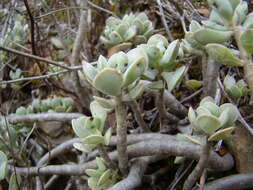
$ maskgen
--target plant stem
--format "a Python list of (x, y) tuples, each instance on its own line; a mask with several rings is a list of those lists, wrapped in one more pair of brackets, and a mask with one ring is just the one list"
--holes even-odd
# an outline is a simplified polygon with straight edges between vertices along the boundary
[(192, 172), (188, 177), (184, 184), (183, 190), (191, 190), (198, 178), (200, 178), (202, 174), (208, 163), (210, 151), (211, 149), (211, 145), (206, 138), (206, 142), (204, 146), (203, 145), (202, 153), (201, 155), (198, 163)]
[(116, 114), (117, 128), (117, 150), (118, 154), (119, 168), (121, 172), (124, 176), (126, 176), (128, 172), (128, 163), (127, 144), (127, 129), (126, 118), (127, 114), (123, 103), (121, 99), (121, 97), (116, 97), (115, 99), (117, 103), (117, 105), (115, 109)]
[(169, 121), (169, 123), (176, 123), (180, 120), (177, 117), (167, 112), (165, 108), (164, 101), (164, 90), (160, 90), (156, 97), (156, 105), (159, 112), (160, 117), (163, 122), (164, 119)]
[(130, 102), (130, 106), (134, 114), (136, 120), (141, 129), (142, 132), (150, 132), (150, 130), (147, 125), (143, 119), (141, 115), (141, 111), (139, 106), (137, 102), (135, 100)]
[(110, 169), (115, 170), (117, 169), (117, 166), (116, 165), (111, 159), (103, 146), (102, 145), (98, 147), (98, 150), (100, 155), (104, 160)]
[[(217, 88), (217, 80), (219, 76), (219, 72), (220, 64), (219, 64), (215, 61), (209, 56), (208, 58), (205, 52), (202, 58), (203, 80), (203, 90), (204, 96), (210, 96), (214, 98), (216, 94)], [(205, 68), (205, 72), (204, 70)]]
[(240, 52), (240, 56), (241, 58), (244, 62), (244, 77), (246, 80), (249, 86), (251, 98), (250, 103), (251, 105), (253, 102), (253, 65), (251, 57), (242, 46), (240, 43), (240, 38), (241, 32), (240, 28), (238, 28), (234, 27), (235, 35), (234, 33), (236, 41), (238, 48)]

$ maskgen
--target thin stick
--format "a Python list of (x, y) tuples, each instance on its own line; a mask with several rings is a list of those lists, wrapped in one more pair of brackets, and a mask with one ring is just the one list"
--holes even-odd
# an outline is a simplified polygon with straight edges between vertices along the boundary
[(28, 3), (27, 0), (23, 0), (28, 14), (30, 21), (30, 27), (31, 37), (32, 51), (33, 55), (37, 55), (36, 49), (35, 36), (35, 26), (34, 28), (35, 24), (34, 19), (32, 14)]
[(118, 18), (118, 16), (112, 12), (106, 9), (95, 4), (88, 0), (87, 1), (87, 2), (90, 6), (102, 11), (114, 16)]
[(50, 15), (53, 14), (54, 14), (61, 11), (73, 9), (80, 9), (84, 10), (87, 8), (82, 7), (78, 7), (75, 6), (71, 7), (67, 7), (55, 10), (54, 10), (43, 15), (41, 15), (37, 17), (35, 17), (35, 19), (39, 19)]
[(0, 46), (0, 50), (1, 50), (13, 53), (19, 55), (31, 58), (32, 59), (40, 61), (53, 65), (58, 66), (65, 69), (70, 70), (72, 70), (72, 68), (62, 65), (60, 62), (52, 61), (54, 60), (45, 59), (45, 58), (34, 55), (33, 55), (23, 52), (13, 49), (6, 47)]
[(65, 71), (61, 71), (53, 73), (52, 73), (45, 75), (36, 76), (32, 77), (29, 77), (17, 79), (5, 81), (0, 81), (0, 85), (3, 84), (8, 84), (20, 82), (27, 81), (37, 80), (40, 79), (51, 78), (51, 77), (59, 75), (65, 73), (73, 71), (76, 71), (74, 70), (63, 70)]
[(166, 119), (165, 120), (169, 121), (169, 123), (177, 123), (179, 120), (179, 118), (172, 114), (168, 112), (167, 111), (164, 105), (164, 91), (159, 91), (156, 97), (156, 103), (159, 114), (161, 118), (161, 120), (162, 120)]
[(159, 6), (160, 16), (162, 21), (165, 28), (165, 29), (170, 41), (173, 41), (174, 39), (172, 35), (171, 31), (170, 31), (166, 21), (162, 5), (160, 0), (157, 0), (158, 8)]
[(136, 120), (142, 131), (143, 132), (150, 132), (150, 130), (145, 122), (142, 117), (140, 108), (137, 102), (135, 100), (130, 102), (129, 103), (131, 108), (134, 114)]
[(203, 91), (203, 88), (202, 88), (198, 90), (189, 96), (180, 101), (180, 103), (183, 103), (188, 101), (198, 95)]

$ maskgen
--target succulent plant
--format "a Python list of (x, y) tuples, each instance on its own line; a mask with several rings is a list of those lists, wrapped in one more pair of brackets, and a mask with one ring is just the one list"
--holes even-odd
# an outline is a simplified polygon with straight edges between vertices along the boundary
[(153, 34), (154, 29), (151, 21), (150, 21), (145, 13), (141, 13), (137, 14), (130, 13), (129, 15), (127, 14), (121, 19), (113, 17), (109, 17), (106, 21), (106, 25), (102, 35), (100, 39), (106, 46), (110, 47), (126, 42), (131, 42), (135, 44), (145, 43), (149, 37)]
[(33, 113), (33, 111), (32, 106), (29, 106), (26, 108), (22, 106), (18, 108), (17, 109), (15, 113), (17, 115), (25, 115)]
[(236, 82), (233, 76), (227, 75), (225, 78), (223, 83), (224, 83), (225, 90), (226, 90), (229, 96), (235, 99), (238, 99), (247, 94), (249, 90), (248, 91), (247, 85), (242, 78), (241, 80), (240, 80)]
[(189, 30), (185, 35), (185, 37), (183, 40), (183, 47), (185, 51), (198, 55), (202, 55), (204, 51), (211, 57), (216, 61), (221, 64), (235, 66), (243, 66), (244, 64), (239, 57), (239, 52), (233, 49), (226, 47), (227, 43), (236, 32), (236, 30), (241, 30), (241, 34), (239, 38), (240, 44), (248, 53), (253, 54), (253, 44), (252, 46), (253, 32), (252, 28), (253, 26), (253, 17), (252, 13), (247, 15), (248, 11), (248, 7), (247, 2), (240, 0), (209, 0), (209, 4), (210, 4), (212, 8), (209, 19), (201, 22), (201, 24), (193, 20), (190, 25)]
[[(12, 80), (21, 79), (23, 78), (22, 71), (22, 70), (18, 68), (19, 69), (17, 69), (14, 71), (11, 70), (9, 74), (9, 75)], [(11, 84), (11, 88), (18, 90), (22, 87), (20, 86), (22, 82), (20, 80), (19, 82), (13, 83)]]
[[(95, 67), (90, 64), (86, 63), (83, 64), (83, 70), (87, 79), (93, 86), (95, 88), (106, 95), (115, 97), (118, 96), (122, 96), (123, 101), (130, 101), (138, 97), (142, 92), (144, 88), (138, 81), (143, 73), (145, 72), (148, 66), (148, 58), (145, 52), (140, 48), (135, 48), (126, 53), (123, 52), (119, 52), (110, 57), (108, 60), (101, 55), (98, 60), (97, 66)], [(102, 98), (97, 98), (97, 102), (101, 102)], [(106, 103), (113, 105), (113, 100)], [(106, 100), (103, 101), (105, 103)]]
[(32, 102), (32, 106), (35, 113), (44, 112), (64, 112), (68, 113), (72, 111), (73, 109), (74, 101), (71, 99), (73, 98), (65, 97), (53, 97), (55, 98), (50, 98), (42, 100), (36, 99)]
[(104, 125), (107, 114), (106, 110), (102, 107), (101, 107), (99, 103), (95, 101), (93, 101), (90, 106), (91, 111), (92, 113), (92, 117), (87, 117), (85, 116), (75, 119), (72, 120), (72, 127), (76, 135), (81, 138), (81, 142), (77, 143), (74, 143), (74, 147), (80, 151), (89, 152), (96, 148), (100, 145), (108, 145), (110, 141), (111, 133), (111, 128), (107, 130), (105, 134), (103, 134), (104, 129)]
[(147, 79), (150, 80), (156, 80), (154, 83), (154, 88), (156, 88), (160, 86), (160, 88), (164, 88), (163, 82), (162, 85), (158, 85), (157, 86), (159, 80), (161, 80), (161, 79), (167, 83), (167, 89), (170, 91), (179, 83), (183, 76), (186, 70), (186, 66), (182, 66), (178, 68), (174, 71), (172, 70), (178, 65), (176, 58), (178, 57), (180, 48), (180, 44), (178, 40), (173, 41), (169, 44), (166, 38), (160, 34), (156, 34), (152, 36), (148, 40), (147, 44), (142, 44), (138, 46), (138, 47), (143, 49), (146, 53), (148, 56), (149, 66), (143, 76)]
[(238, 116), (238, 111), (236, 107), (232, 104), (228, 103), (222, 104), (221, 106), (217, 106), (214, 101), (213, 98), (209, 97), (205, 97), (200, 103), (199, 107), (194, 111), (193, 108), (190, 108), (188, 113), (188, 117), (191, 124), (195, 130), (199, 132), (208, 137), (208, 141), (217, 141), (226, 138), (230, 135), (234, 128), (233, 125), (236, 120), (237, 120)]
[[(65, 70), (61, 67), (53, 65), (49, 65), (49, 68), (47, 69), (49, 69), (47, 73), (50, 74), (59, 72)], [(63, 79), (64, 74), (57, 74), (59, 75), (52, 77), (55, 79)], [(59, 62), (60, 64), (64, 64), (64, 62)], [(65, 52), (64, 51), (64, 56), (66, 56)]]
[(98, 166), (98, 168), (96, 169), (87, 169), (85, 170), (86, 174), (90, 176), (88, 179), (88, 183), (89, 187), (93, 190), (96, 190), (107, 189), (116, 183), (118, 179), (117, 172), (107, 168), (106, 164), (103, 159), (99, 158), (101, 157), (96, 157), (96, 162)]

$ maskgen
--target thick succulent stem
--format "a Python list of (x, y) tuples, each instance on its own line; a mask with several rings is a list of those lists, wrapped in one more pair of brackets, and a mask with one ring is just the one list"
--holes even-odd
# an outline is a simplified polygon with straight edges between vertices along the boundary
[(130, 102), (130, 106), (134, 114), (136, 120), (141, 129), (142, 132), (150, 132), (150, 130), (145, 122), (142, 117), (140, 108), (137, 102), (135, 100)]
[(98, 147), (98, 150), (100, 155), (104, 160), (110, 169), (115, 170), (117, 169), (117, 166), (116, 165), (111, 159), (103, 146), (102, 145)]
[(160, 91), (159, 92), (156, 97), (156, 104), (160, 117), (162, 121), (165, 120), (169, 121), (169, 123), (176, 123), (180, 120), (177, 117), (167, 112), (164, 104), (164, 91), (162, 90)]
[(246, 80), (248, 84), (250, 91), (251, 99), (250, 104), (252, 104), (253, 102), (253, 65), (251, 57), (251, 55), (249, 55), (243, 47), (240, 42), (240, 38), (241, 30), (239, 28), (235, 28), (235, 37), (237, 44), (238, 48), (239, 48), (241, 60), (242, 58), (244, 62), (244, 77)]
[(206, 53), (204, 53), (201, 60), (202, 64), (202, 68), (203, 86), (203, 90), (204, 96), (208, 96), (215, 97), (216, 92), (217, 88), (217, 80), (219, 76), (219, 71), (220, 65), (216, 62), (210, 57), (207, 57)]
[(117, 103), (117, 105), (115, 109), (116, 113), (117, 129), (117, 150), (118, 154), (119, 168), (121, 172), (124, 176), (126, 176), (128, 172), (128, 164), (127, 145), (127, 128), (126, 117), (127, 115), (126, 110), (122, 101), (120, 97), (116, 97), (115, 99)]
[(211, 144), (206, 140), (206, 142), (204, 146), (203, 145), (202, 153), (201, 155), (198, 163), (192, 172), (188, 177), (184, 184), (183, 190), (191, 190), (197, 180), (198, 179), (200, 178), (203, 172), (207, 165), (209, 158), (211, 148)]

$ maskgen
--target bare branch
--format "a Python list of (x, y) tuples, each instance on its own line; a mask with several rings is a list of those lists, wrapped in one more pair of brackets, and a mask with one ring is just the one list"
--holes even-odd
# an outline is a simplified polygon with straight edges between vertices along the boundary
[[(163, 140), (149, 140), (128, 146), (127, 151), (129, 158), (133, 158), (137, 157), (158, 155), (183, 156), (189, 158), (199, 160), (201, 153), (201, 147), (193, 144), (189, 142), (180, 141), (168, 135), (168, 137)], [(83, 175), (85, 169), (91, 168), (95, 168), (96, 164), (95, 160), (79, 165), (51, 165), (43, 167), (33, 167), (27, 168), (15, 167), (18, 174), (23, 175), (48, 175), (52, 174), (63, 175)], [(234, 163), (233, 157), (229, 154), (224, 155), (226, 156), (221, 157), (215, 152), (211, 151), (210, 156), (208, 163), (208, 167), (213, 170), (221, 171), (225, 171), (229, 170), (233, 167)], [(109, 155), (112, 160), (117, 160), (117, 151), (109, 153)], [(15, 171), (13, 166), (8, 166), (8, 168), (11, 172)]]
[(107, 190), (131, 190), (137, 187), (141, 184), (144, 173), (149, 163), (152, 162), (156, 161), (164, 157), (153, 156), (151, 157), (142, 157), (134, 160), (130, 169), (129, 175), (124, 179), (116, 184), (112, 187)]
[(11, 115), (7, 117), (6, 117), (9, 123), (15, 124), (21, 122), (28, 122), (45, 121), (63, 121), (61, 122), (69, 121), (76, 118), (83, 116), (85, 115), (78, 113), (37, 113), (39, 114), (35, 114), (19, 115)]
[(249, 173), (247, 174), (239, 174), (226, 177), (219, 179), (209, 183), (204, 186), (204, 190), (222, 190), (226, 189), (233, 190), (240, 190), (253, 189), (253, 173)]
[(188, 177), (185, 182), (184, 185), (183, 189), (186, 190), (191, 190), (195, 183), (202, 174), (208, 163), (209, 155), (211, 147), (211, 144), (208, 142), (206, 142), (202, 149), (202, 153), (201, 155), (198, 163), (192, 172)]

